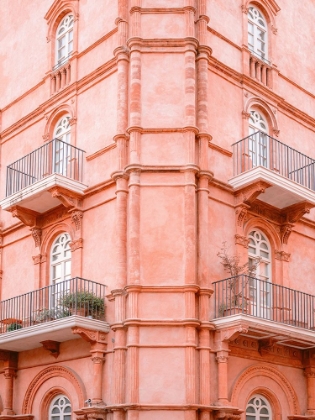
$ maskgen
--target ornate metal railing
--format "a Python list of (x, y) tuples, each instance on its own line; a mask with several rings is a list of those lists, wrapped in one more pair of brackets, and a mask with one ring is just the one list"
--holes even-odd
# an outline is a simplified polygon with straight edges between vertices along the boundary
[(312, 190), (315, 190), (315, 160), (299, 152), (265, 133), (259, 131), (233, 144), (233, 158), (234, 176), (238, 175), (257, 166), (262, 166), (275, 172)]
[(247, 315), (269, 320), (306, 329), (315, 330), (315, 296), (302, 292), (245, 275), (239, 275), (222, 280), (214, 283), (215, 303), (215, 318), (239, 314)]
[(4, 333), (55, 320), (75, 315), (101, 320), (105, 320), (105, 292), (106, 286), (95, 282), (77, 277), (61, 282), (18, 296), (6, 300), (0, 301), (0, 333)]
[(53, 139), (44, 145), (18, 160), (7, 167), (6, 194), (7, 197), (17, 192), (54, 173), (60, 174), (68, 178), (82, 182), (83, 178), (83, 171), (84, 151), (76, 147), (66, 143), (58, 139)]

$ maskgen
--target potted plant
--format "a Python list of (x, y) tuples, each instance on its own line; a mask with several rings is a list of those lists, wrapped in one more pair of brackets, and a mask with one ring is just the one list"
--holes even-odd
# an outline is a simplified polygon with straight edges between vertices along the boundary
[(70, 315), (69, 310), (62, 308), (57, 307), (55, 308), (49, 308), (51, 309), (44, 308), (37, 314), (35, 318), (35, 322), (39, 322), (40, 323), (42, 322), (54, 320), (66, 317)]
[(19, 323), (15, 322), (10, 324), (7, 326), (7, 332), (9, 332), (17, 330), (22, 328), (22, 325)]
[(229, 277), (225, 282), (225, 290), (221, 292), (224, 296), (224, 301), (219, 306), (218, 310), (220, 315), (223, 316), (232, 315), (238, 313), (246, 313), (248, 309), (249, 297), (248, 288), (247, 286), (250, 279), (254, 277), (257, 268), (260, 263), (261, 258), (247, 260), (244, 264), (241, 261), (241, 257), (239, 254), (229, 255), (227, 246), (225, 241), (223, 244), (220, 250), (217, 254), (221, 261), (220, 262), (223, 266), (225, 271), (229, 273)]
[(88, 316), (92, 316), (94, 318), (101, 318), (104, 314), (105, 310), (104, 299), (96, 296), (94, 293), (86, 291), (78, 291), (74, 292), (69, 292), (63, 296), (59, 299), (59, 303), (64, 309), (69, 310), (72, 315)]

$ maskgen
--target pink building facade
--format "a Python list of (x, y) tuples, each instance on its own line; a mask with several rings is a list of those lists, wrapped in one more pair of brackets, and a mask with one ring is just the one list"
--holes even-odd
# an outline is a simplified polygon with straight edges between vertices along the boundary
[[(0, 238), (0, 419), (71, 420), (274, 420), (315, 418), (315, 306), (314, 273), (315, 225), (315, 87), (314, 25), (315, 5), (313, 1), (257, 0), (3, 0), (0, 4), (0, 187), (1, 225)], [(234, 265), (222, 266), (222, 252)]]

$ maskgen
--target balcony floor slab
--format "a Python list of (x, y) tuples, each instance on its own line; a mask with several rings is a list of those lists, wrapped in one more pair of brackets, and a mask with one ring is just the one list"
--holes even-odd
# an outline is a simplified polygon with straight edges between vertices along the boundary
[(60, 201), (52, 196), (49, 191), (52, 188), (57, 186), (79, 195), (83, 195), (83, 191), (87, 188), (87, 186), (78, 181), (71, 179), (59, 174), (52, 174), (33, 184), (7, 197), (0, 202), (1, 209), (8, 210), (15, 206), (19, 206), (39, 213), (43, 213), (61, 204)]
[(79, 327), (91, 330), (108, 333), (110, 329), (109, 324), (103, 321), (98, 320), (75, 315), (67, 317), (23, 328), (13, 331), (0, 334), (0, 349), (18, 352), (29, 350), (36, 348), (41, 347), (41, 341), (50, 340), (62, 342), (78, 338), (78, 336), (72, 333), (72, 327)]
[(247, 332), (241, 334), (251, 338), (262, 340), (272, 338), (278, 344), (304, 350), (304, 349), (315, 348), (315, 325), (314, 327), (314, 331), (300, 327), (285, 324), (265, 319), (255, 317), (250, 315), (238, 314), (214, 319), (212, 322), (217, 330), (223, 330), (229, 328), (238, 328)]
[(307, 202), (315, 205), (315, 191), (314, 191), (271, 170), (261, 166), (258, 166), (234, 177), (229, 180), (229, 184), (237, 191), (258, 181), (264, 181), (272, 185), (257, 197), (259, 200), (277, 208), (282, 209), (301, 202)]

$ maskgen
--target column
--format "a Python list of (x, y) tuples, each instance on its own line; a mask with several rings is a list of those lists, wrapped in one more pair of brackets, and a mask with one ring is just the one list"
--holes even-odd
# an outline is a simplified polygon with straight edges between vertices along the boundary
[(305, 369), (304, 373), (306, 378), (307, 386), (307, 408), (306, 415), (310, 416), (314, 416), (315, 414), (315, 367), (309, 367)]
[(16, 377), (17, 367), (17, 353), (13, 352), (4, 351), (0, 351), (0, 360), (4, 360), (4, 388), (3, 411), (0, 413), (3, 415), (15, 415), (15, 412), (13, 410), (13, 396), (14, 378)]
[(228, 397), (228, 369), (227, 371), (228, 365), (228, 351), (226, 350), (222, 350), (217, 352), (216, 361), (217, 361), (218, 371), (218, 404), (221, 405), (225, 405), (229, 404)]

